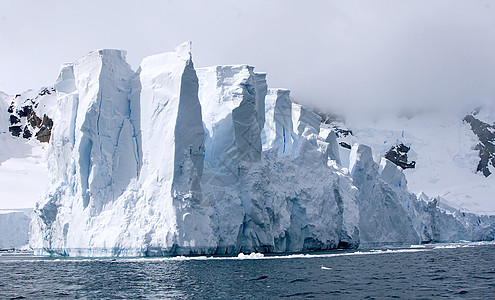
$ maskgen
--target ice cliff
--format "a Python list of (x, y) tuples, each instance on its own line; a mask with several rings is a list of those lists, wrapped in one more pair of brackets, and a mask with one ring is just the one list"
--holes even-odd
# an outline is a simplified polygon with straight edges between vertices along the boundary
[(28, 245), (29, 239), (28, 232), (29, 234), (29, 225), (31, 218), (31, 209), (25, 209), (23, 210), (0, 210), (0, 250), (11, 249), (17, 249), (25, 247)]
[(436, 201), (425, 196), (417, 197), (407, 191), (406, 181), (402, 171), (386, 161), (380, 166), (374, 162), (370, 147), (357, 144), (353, 145), (349, 158), (342, 160), (334, 130), (320, 130), (321, 118), (308, 108), (291, 102), (289, 90), (267, 88), (266, 75), (247, 65), (194, 68), (190, 43), (185, 43), (172, 52), (145, 58), (135, 73), (125, 61), (125, 52), (116, 50), (98, 50), (62, 67), (55, 85), (58, 109), (55, 115), (48, 158), (50, 183), (46, 193), (36, 208), (31, 230), (31, 245), (37, 254), (80, 256), (133, 256), (227, 254), (243, 252), (292, 252), (352, 247), (377, 243), (412, 243), (469, 239), (493, 239), (493, 220), (488, 217), (481, 220), (474, 215), (458, 215), (438, 206)]

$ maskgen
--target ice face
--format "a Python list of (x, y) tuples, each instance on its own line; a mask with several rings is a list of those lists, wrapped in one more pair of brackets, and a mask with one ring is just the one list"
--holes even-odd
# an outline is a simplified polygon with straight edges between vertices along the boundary
[[(265, 108), (266, 83), (264, 74), (255, 73), (250, 66), (229, 66), (201, 69), (199, 83), (191, 60), (190, 45), (179, 46), (178, 51), (145, 58), (136, 74), (130, 73), (121, 53), (107, 50), (94, 53), (62, 68), (57, 82), (60, 114), (51, 146), (51, 167), (52, 183), (44, 201), (39, 204), (33, 226), (33, 246), (40, 251), (69, 255), (143, 255), (233, 253), (245, 251), (302, 251), (358, 245), (357, 212), (350, 179), (328, 171), (328, 144), (316, 134), (318, 129), (310, 126), (298, 138), (293, 134), (292, 107), (287, 91), (279, 90), (273, 94), (273, 101)], [(277, 151), (268, 151), (266, 158), (262, 157), (261, 133), (265, 122), (265, 109), (273, 132), (266, 132), (279, 147)], [(291, 142), (296, 140), (303, 150), (301, 157), (295, 157)], [(115, 67), (106, 69), (110, 60)], [(304, 174), (301, 184), (294, 184)]]
[(102, 50), (91, 53), (76, 61), (73, 67), (74, 71), (75, 85), (79, 95), (75, 121), (75, 142), (74, 147), (78, 149), (76, 157), (76, 172), (81, 175), (78, 179), (83, 200), (83, 207), (90, 205), (99, 210), (108, 202), (112, 202), (121, 194), (128, 184), (131, 178), (137, 174), (137, 164), (135, 154), (135, 144), (132, 139), (133, 129), (129, 119), (130, 112), (128, 95), (130, 90), (130, 80), (134, 73), (125, 60), (125, 52), (114, 50)]
[(320, 116), (314, 112), (300, 104), (292, 103), (292, 115), (294, 127), (295, 134), (301, 135), (306, 127), (311, 127), (318, 132), (320, 131), (320, 125), (322, 120)]
[(33, 223), (32, 240), (36, 248), (42, 248), (48, 245), (52, 248), (77, 247), (87, 247), (90, 237), (84, 233), (90, 220), (104, 210), (105, 206), (117, 199), (137, 173), (137, 166), (132, 126), (129, 120), (129, 98), (130, 80), (134, 73), (125, 60), (125, 52), (117, 50), (100, 50), (93, 52), (69, 65), (63, 66), (56, 84), (60, 89), (57, 94), (59, 109), (59, 113), (53, 133), (48, 160), (51, 182), (45, 197), (38, 205)]
[(378, 171), (378, 166), (373, 160), (371, 148), (367, 146), (359, 144), (355, 144), (352, 148), (350, 156), (350, 163), (349, 168), (354, 183), (359, 191), (358, 201), (360, 220), (359, 218), (360, 237), (362, 244), (368, 244), (383, 243), (387, 241), (393, 241), (401, 243), (419, 243), (420, 239), (413, 227), (411, 220), (401, 206), (397, 193), (386, 184), (380, 177)]
[(327, 149), (327, 153), (328, 159), (335, 161), (338, 165), (342, 165), (340, 157), (339, 149), (339, 145), (336, 138), (337, 138), (337, 134), (332, 130), (326, 135), (325, 142), (329, 144), (328, 148)]
[[(140, 92), (132, 92), (139, 97), (132, 100), (139, 101), (140, 147), (142, 154), (142, 166), (139, 178), (138, 194), (122, 201), (136, 201), (145, 212), (136, 214), (135, 218), (147, 224), (149, 219), (156, 220), (155, 224), (150, 224), (145, 226), (143, 247), (149, 247), (169, 251), (173, 246), (203, 250), (201, 247), (210, 247), (209, 242), (204, 239), (211, 240), (210, 225), (202, 209), (202, 191), (200, 182), (203, 171), (205, 134), (202, 121), (201, 108), (198, 97), (198, 79), (191, 59), (190, 44), (186, 43), (178, 47), (176, 51), (149, 57), (143, 60), (133, 86), (140, 86)], [(136, 224), (128, 223), (129, 228), (133, 228)], [(154, 216), (149, 216), (150, 211)], [(144, 228), (134, 228), (139, 230)]]
[(213, 168), (223, 168), (237, 165), (241, 162), (253, 162), (260, 161), (262, 148), (261, 143), (261, 133), (264, 123), (264, 101), (267, 89), (266, 85), (265, 74), (255, 73), (253, 67), (245, 65), (239, 66), (217, 66), (208, 68), (198, 69), (198, 75), (200, 83), (200, 92), (199, 96), (203, 112), (204, 125), (207, 131), (205, 160), (206, 164)]
[(198, 99), (198, 80), (192, 62), (189, 51), (182, 46), (177, 52), (161, 54), (144, 59), (140, 67), (140, 71), (135, 84), (140, 86), (140, 93), (134, 101), (139, 102), (141, 147), (143, 164), (141, 178), (149, 177), (151, 172), (157, 170), (157, 176), (166, 181), (177, 182), (182, 173), (186, 172), (184, 168), (189, 159), (192, 164), (191, 176), (193, 180), (192, 187), (185, 188), (200, 192), (199, 181), (203, 169), (204, 132), (201, 120), (201, 109)]
[(30, 219), (29, 212), (12, 210), (0, 210), (0, 249), (11, 249), (15, 248), (17, 249), (26, 246), (28, 243), (29, 238), (28, 236)]
[(290, 91), (283, 89), (269, 89), (266, 97), (265, 98), (265, 124), (262, 133), (263, 152), (269, 150), (276, 151), (279, 156), (284, 155), (289, 155), (293, 154), (293, 144), (295, 139), (295, 135), (293, 131), (292, 116), (292, 102), (290, 99)]

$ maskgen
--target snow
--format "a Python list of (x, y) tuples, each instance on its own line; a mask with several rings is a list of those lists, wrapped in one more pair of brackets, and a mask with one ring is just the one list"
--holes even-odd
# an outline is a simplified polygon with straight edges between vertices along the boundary
[[(31, 220), (31, 211), (44, 192), (48, 183), (46, 159), (46, 150), (48, 145), (41, 143), (35, 139), (28, 140), (14, 137), (8, 132), (9, 122), (9, 116), (7, 109), (12, 102), (22, 106), (28, 98), (32, 99), (38, 97), (38, 92), (28, 91), (16, 97), (0, 93), (0, 166), (0, 249), (21, 248), (28, 244), (29, 225)], [(40, 97), (36, 113), (41, 114), (50, 113), (54, 103), (54, 96)]]
[[(18, 149), (22, 149), (22, 147), (26, 147), (27, 153), (25, 151), (23, 157), (12, 157), (3, 161), (0, 165), (0, 189), (2, 193), (0, 202), (3, 209), (32, 208), (36, 202), (40, 199), (40, 196), (44, 191), (48, 183), (46, 166), (42, 157), (43, 153), (33, 154), (30, 150), (40, 150), (34, 147), (29, 149), (29, 145), (19, 143)], [(16, 143), (11, 143), (11, 146), (16, 146)], [(16, 177), (11, 175), (16, 173)]]
[(239, 259), (263, 259), (264, 257), (265, 256), (261, 253), (253, 253), (247, 254), (247, 255), (243, 253), (239, 253), (237, 257)]

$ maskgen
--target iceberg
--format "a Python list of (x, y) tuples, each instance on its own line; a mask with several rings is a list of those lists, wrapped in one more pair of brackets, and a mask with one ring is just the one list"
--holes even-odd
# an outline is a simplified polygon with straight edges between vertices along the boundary
[(384, 159), (379, 166), (374, 160), (370, 147), (358, 143), (352, 147), (349, 158), (342, 159), (335, 131), (321, 128), (322, 118), (307, 107), (291, 102), (289, 89), (268, 89), (266, 74), (256, 72), (250, 65), (218, 66), (194, 69), (190, 42), (177, 46), (175, 51), (145, 58), (135, 73), (127, 63), (124, 50), (96, 50), (70, 64), (63, 65), (55, 85), (57, 104), (48, 157), (50, 183), (44, 196), (36, 206), (31, 226), (31, 246), (39, 255), (92, 256), (144, 256), (298, 252), (342, 248), (353, 248), (376, 244), (493, 239), (493, 217), (477, 219), (475, 215), (462, 215), (440, 206), (436, 200), (423, 195), (419, 197), (408, 192), (404, 171)]

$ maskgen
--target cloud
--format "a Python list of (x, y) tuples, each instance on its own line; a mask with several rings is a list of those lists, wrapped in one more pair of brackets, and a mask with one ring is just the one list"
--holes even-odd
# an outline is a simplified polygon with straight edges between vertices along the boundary
[(297, 101), (333, 111), (380, 111), (387, 110), (469, 106), (482, 101), (495, 101), (495, 8), (490, 1), (449, 0), (389, 1), (296, 1), (268, 0), (238, 1), (227, 0), (211, 2), (195, 0), (173, 1), (108, 1), (62, 2), (54, 1), (0, 0), (2, 7), (2, 20), (0, 28), (0, 63), (2, 70), (0, 77), (0, 90), (12, 93), (54, 83), (60, 64), (77, 58), (92, 50), (100, 48), (118, 48), (127, 50), (130, 63), (135, 69), (145, 56), (168, 51), (185, 40), (193, 40), (193, 56), (196, 66), (248, 63), (255, 66), (257, 71), (267, 72), (270, 87), (288, 87)]

